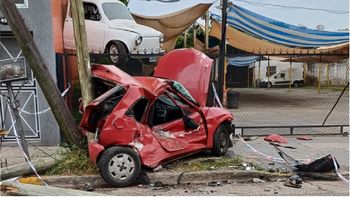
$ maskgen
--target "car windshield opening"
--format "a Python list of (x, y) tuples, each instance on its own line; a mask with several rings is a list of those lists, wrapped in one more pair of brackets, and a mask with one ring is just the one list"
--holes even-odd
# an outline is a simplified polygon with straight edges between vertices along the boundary
[(126, 19), (133, 20), (133, 19), (127, 7), (124, 5), (117, 3), (103, 3), (102, 6), (103, 10), (105, 14), (109, 20), (122, 19)]
[(186, 88), (185, 90), (185, 87), (181, 84), (179, 82), (173, 81), (173, 85), (172, 85), (174, 89), (180, 93), (180, 94), (193, 103), (197, 105), (197, 102), (195, 100), (190, 94)]

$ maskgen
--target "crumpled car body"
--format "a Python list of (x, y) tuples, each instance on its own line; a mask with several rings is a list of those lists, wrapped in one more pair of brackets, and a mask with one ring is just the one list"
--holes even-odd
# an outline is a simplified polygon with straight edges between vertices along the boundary
[[(123, 160), (122, 155), (120, 158), (114, 157), (115, 161), (107, 161), (103, 159), (111, 154), (107, 151), (113, 147), (122, 147), (135, 152), (139, 158), (141, 166), (154, 168), (163, 163), (205, 150), (216, 149), (216, 155), (226, 154), (228, 144), (232, 145), (228, 137), (232, 130), (233, 115), (228, 111), (222, 108), (205, 106), (210, 80), (210, 74), (212, 61), (202, 53), (193, 49), (176, 50), (165, 55), (156, 67), (154, 77), (147, 77), (143, 76), (133, 77), (111, 65), (93, 65), (92, 70), (96, 91), (98, 97), (85, 108), (80, 125), (83, 131), (95, 133), (95, 139), (89, 142), (89, 158), (98, 165), (103, 172), (103, 162), (110, 172), (114, 170), (113, 165), (122, 166), (123, 162), (116, 164), (115, 163)], [(107, 179), (114, 176), (118, 178), (119, 175), (106, 175), (105, 179), (102, 172), (102, 176), (109, 184), (117, 186), (124, 186), (129, 184), (133, 181), (120, 182), (116, 183)], [(128, 168), (126, 174), (133, 172), (131, 168), (137, 168), (137, 162), (123, 168)], [(218, 136), (218, 130), (222, 130), (224, 134)], [(139, 159), (134, 157), (123, 163)], [(167, 75), (166, 68), (171, 75)], [(194, 80), (189, 83), (190, 79)], [(176, 58), (179, 58), (177, 63)]]

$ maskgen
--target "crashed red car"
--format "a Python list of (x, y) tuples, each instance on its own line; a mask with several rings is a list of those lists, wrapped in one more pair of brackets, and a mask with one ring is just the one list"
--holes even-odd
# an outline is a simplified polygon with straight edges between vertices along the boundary
[(155, 69), (154, 77), (132, 77), (112, 65), (94, 65), (92, 71), (96, 92), (98, 97), (85, 108), (80, 125), (84, 132), (90, 132), (95, 133), (95, 139), (89, 143), (89, 158), (96, 163), (103, 179), (112, 186), (125, 186), (134, 182), (139, 175), (142, 167), (154, 168), (163, 163), (205, 150), (210, 150), (216, 156), (224, 155), (232, 144), (229, 136), (233, 130), (231, 123), (234, 116), (228, 111), (219, 107), (210, 107), (206, 106), (209, 91), (212, 60), (201, 52), (193, 49), (173, 50), (162, 58)]

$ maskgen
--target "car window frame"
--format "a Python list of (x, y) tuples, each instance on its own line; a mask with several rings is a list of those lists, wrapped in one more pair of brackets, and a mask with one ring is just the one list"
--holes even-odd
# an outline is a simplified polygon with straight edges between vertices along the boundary
[[(150, 101), (147, 97), (143, 96), (140, 97), (128, 108), (124, 114), (124, 115), (128, 117), (132, 117), (136, 121), (140, 123), (143, 123), (145, 118), (146, 118), (146, 116), (148, 109), (150, 105)], [(141, 99), (146, 99), (147, 101), (147, 103), (144, 110), (142, 117), (140, 121), (137, 120), (134, 115), (129, 114), (130, 112), (140, 100), (143, 100)]]
[[(84, 16), (84, 20), (93, 21), (98, 22), (102, 20), (102, 12), (100, 10), (99, 6), (94, 3), (90, 2), (83, 1)], [(85, 8), (84, 4), (90, 4), (94, 5), (97, 9), (99, 15), (99, 19), (97, 20), (87, 19), (85, 16)]]

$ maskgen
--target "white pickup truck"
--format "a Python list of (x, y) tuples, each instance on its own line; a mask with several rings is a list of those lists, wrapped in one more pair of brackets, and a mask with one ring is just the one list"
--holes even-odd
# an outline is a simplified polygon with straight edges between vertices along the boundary
[[(147, 58), (153, 62), (156, 56), (164, 54), (164, 51), (161, 47), (164, 40), (164, 35), (160, 32), (152, 28), (143, 25), (137, 24), (131, 15), (127, 7), (121, 2), (117, 0), (83, 0), (88, 47), (90, 52), (97, 53), (105, 53), (110, 54), (110, 58), (113, 63), (118, 66), (122, 66), (127, 63), (128, 57), (143, 58)], [(75, 43), (73, 31), (73, 25), (70, 8), (70, 4), (68, 4), (67, 13), (64, 26), (64, 48), (70, 50), (75, 50)]]

